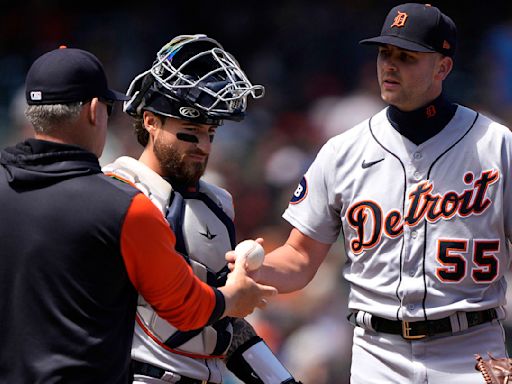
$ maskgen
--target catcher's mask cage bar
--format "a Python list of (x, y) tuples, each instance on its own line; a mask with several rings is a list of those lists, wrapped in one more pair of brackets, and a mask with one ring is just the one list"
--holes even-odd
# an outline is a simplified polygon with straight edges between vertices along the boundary
[[(142, 79), (150, 72), (158, 85), (169, 91), (169, 95), (162, 89), (162, 94), (172, 100), (181, 99), (180, 92), (189, 89), (197, 92), (191, 92), (191, 101), (194, 107), (201, 109), (204, 113), (226, 118), (231, 114), (239, 114), (245, 112), (247, 105), (247, 96), (251, 95), (255, 99), (263, 97), (265, 92), (263, 85), (253, 85), (249, 80), (234, 57), (224, 50), (217, 41), (202, 35), (185, 35), (174, 39), (159, 50), (157, 58), (150, 69), (138, 75), (131, 83), (127, 93), (132, 98), (125, 103), (125, 110), (135, 110), (138, 115), (144, 106), (144, 95), (152, 85), (148, 84), (145, 89), (135, 90), (141, 87)], [(176, 68), (173, 64), (172, 59), (185, 45), (197, 41), (209, 42), (217, 46), (195, 54)], [(218, 66), (203, 74), (197, 79), (186, 73), (189, 65), (207, 56)], [(210, 105), (203, 103), (198, 99), (202, 91), (210, 96), (213, 101)], [(221, 84), (221, 89), (214, 89)]]

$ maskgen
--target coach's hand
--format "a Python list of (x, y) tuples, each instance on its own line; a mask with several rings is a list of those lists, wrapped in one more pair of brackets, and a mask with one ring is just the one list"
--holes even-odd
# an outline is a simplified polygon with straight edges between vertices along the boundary
[(273, 287), (259, 284), (247, 275), (247, 271), (241, 263), (234, 263), (234, 267), (232, 271), (228, 276), (227, 281), (225, 286), (219, 288), (225, 297), (226, 309), (223, 315), (233, 317), (244, 317), (252, 313), (256, 307), (263, 308), (267, 305), (267, 300), (271, 297), (277, 294), (277, 289)]

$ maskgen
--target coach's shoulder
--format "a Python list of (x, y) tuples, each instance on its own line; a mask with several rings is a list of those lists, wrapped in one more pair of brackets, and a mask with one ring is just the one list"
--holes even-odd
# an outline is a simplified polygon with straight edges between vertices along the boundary
[(104, 200), (111, 199), (124, 198), (131, 199), (137, 194), (141, 191), (129, 180), (119, 177), (114, 177), (102, 173), (98, 175), (97, 182), (98, 180), (98, 186), (101, 190), (100, 194)]

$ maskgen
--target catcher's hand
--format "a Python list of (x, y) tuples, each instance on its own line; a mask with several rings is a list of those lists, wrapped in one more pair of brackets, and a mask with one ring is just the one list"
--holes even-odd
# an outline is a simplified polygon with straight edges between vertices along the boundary
[(506, 358), (497, 358), (493, 357), (489, 352), (489, 359), (483, 359), (481, 355), (476, 354), (475, 358), (477, 362), (475, 368), (481, 372), (483, 376), (485, 384), (512, 384), (512, 359)]

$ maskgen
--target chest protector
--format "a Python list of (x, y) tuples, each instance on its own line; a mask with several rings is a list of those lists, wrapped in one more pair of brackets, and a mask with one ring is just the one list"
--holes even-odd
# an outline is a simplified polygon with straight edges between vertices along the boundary
[[(105, 173), (133, 183), (162, 211), (176, 237), (176, 250), (185, 258), (199, 278), (210, 285), (218, 287), (224, 285), (229, 271), (225, 259), (225, 253), (233, 249), (236, 244), (233, 220), (234, 211), (231, 196), (227, 191), (201, 180), (198, 189), (192, 192), (174, 190), (168, 182), (143, 164), (129, 157), (122, 157), (104, 168)], [(224, 318), (209, 326), (196, 330), (184, 332), (178, 330), (161, 317), (139, 296), (136, 327), (141, 327), (148, 336), (147, 343), (156, 341), (163, 349), (197, 358), (214, 358), (223, 356), (229, 347), (232, 337), (232, 327), (230, 318)]]

